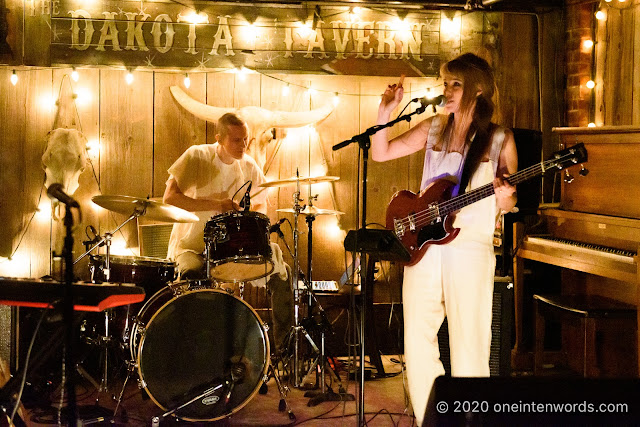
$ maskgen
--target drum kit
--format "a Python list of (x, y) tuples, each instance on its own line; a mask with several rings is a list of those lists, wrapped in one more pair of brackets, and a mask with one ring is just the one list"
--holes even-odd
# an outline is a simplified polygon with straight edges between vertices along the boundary
[[(187, 421), (213, 421), (227, 417), (241, 409), (259, 390), (270, 374), (274, 376), (281, 396), (280, 410), (287, 409), (292, 420), (294, 416), (285, 400), (287, 389), (281, 382), (271, 362), (271, 350), (266, 326), (257, 313), (243, 298), (233, 295), (221, 285), (231, 282), (239, 284), (268, 276), (274, 269), (270, 239), (270, 224), (267, 216), (254, 211), (232, 211), (213, 216), (204, 227), (206, 280), (177, 280), (175, 264), (168, 260), (148, 257), (113, 255), (110, 248), (112, 236), (131, 220), (141, 217), (163, 222), (197, 222), (198, 216), (179, 208), (154, 200), (124, 196), (100, 196), (92, 197), (93, 202), (107, 210), (130, 216), (113, 231), (94, 238), (87, 246), (86, 252), (75, 260), (74, 264), (88, 255), (92, 283), (132, 283), (144, 288), (148, 296), (135, 315), (130, 312), (138, 308), (128, 306), (122, 330), (118, 330), (129, 368), (114, 411), (116, 416), (128, 379), (137, 371), (138, 382), (154, 403), (165, 411), (161, 417), (173, 416)], [(311, 233), (313, 220), (319, 215), (340, 215), (338, 211), (316, 208), (312, 203), (317, 197), (311, 197), (311, 184), (334, 181), (337, 177), (298, 177), (263, 183), (262, 187), (296, 185), (293, 208), (277, 211), (293, 214), (293, 257), (294, 321), (290, 334), (294, 341), (293, 367), (293, 385), (300, 386), (300, 360), (301, 336), (310, 337), (301, 324), (300, 311), (304, 289), (297, 289), (300, 278), (311, 295)], [(306, 278), (299, 272), (297, 219), (304, 215), (309, 226), (308, 274)], [(112, 341), (109, 322), (114, 318), (106, 310), (104, 332), (98, 341), (102, 343)], [(103, 377), (98, 391), (107, 390), (107, 352), (104, 348)], [(309, 185), (308, 206), (301, 206), (300, 185)], [(106, 247), (105, 254), (92, 254), (98, 247)], [(311, 340), (311, 347), (318, 349)]]

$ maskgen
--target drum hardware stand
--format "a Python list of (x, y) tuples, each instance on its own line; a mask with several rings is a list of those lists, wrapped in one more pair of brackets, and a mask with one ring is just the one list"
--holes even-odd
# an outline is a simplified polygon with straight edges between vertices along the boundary
[(124, 394), (128, 381), (133, 374), (137, 366), (136, 362), (128, 360), (124, 362), (127, 364), (127, 374), (124, 381), (119, 395), (116, 401), (116, 405), (113, 413), (113, 417), (117, 417), (118, 410), (123, 398)]
[[(101, 246), (106, 246), (105, 263), (103, 270), (105, 283), (110, 281), (110, 249), (113, 235), (132, 220), (144, 215), (146, 212), (146, 206), (142, 207), (135, 207), (131, 215), (112, 232), (106, 232), (103, 237), (96, 242), (73, 262), (74, 265), (91, 253), (95, 249)], [(102, 369), (102, 377), (97, 388), (98, 394), (96, 398), (96, 406), (101, 392), (108, 392), (109, 358), (109, 344), (111, 343), (110, 328), (110, 317), (113, 310), (104, 310), (104, 335), (99, 335), (98, 339), (99, 341), (97, 345), (101, 347)], [(90, 376), (80, 365), (76, 365), (76, 369), (95, 386), (98, 382)], [(125, 386), (128, 379), (128, 374), (125, 382)]]
[[(298, 215), (305, 208), (298, 203), (302, 201), (301, 196), (299, 179), (296, 183), (296, 190), (293, 194), (294, 208), (294, 228), (293, 232), (294, 250), (293, 257), (294, 263), (293, 270), (294, 310), (294, 325), (292, 330), (294, 339), (293, 382), (294, 387), (299, 387), (301, 382), (300, 373), (300, 333), (304, 333), (305, 337), (311, 342), (317, 352), (317, 348), (306, 331), (300, 324), (300, 315), (299, 311), (300, 305), (299, 274), (299, 268), (298, 245), (299, 240), (298, 221)], [(299, 178), (299, 171), (296, 169), (296, 177)]]
[[(313, 224), (316, 216), (312, 214), (305, 217), (308, 227), (308, 248), (307, 255), (308, 261), (306, 282), (308, 294), (308, 313), (306, 322), (310, 327), (314, 325), (313, 314), (314, 305), (316, 304), (321, 316), (320, 329), (320, 350), (318, 351), (317, 347), (311, 338), (308, 338), (317, 354), (316, 358), (308, 371), (307, 376), (320, 365), (320, 389), (319, 393), (312, 391), (305, 393), (305, 397), (312, 397), (307, 406), (315, 406), (320, 403), (326, 401), (348, 401), (355, 400), (354, 396), (346, 393), (338, 376), (328, 363), (325, 351), (325, 333), (331, 326), (321, 305), (317, 300), (312, 285)], [(325, 390), (325, 377), (327, 368), (333, 379), (338, 381), (340, 394), (337, 394), (330, 390)], [(313, 200), (317, 200), (318, 195), (311, 197), (311, 188), (309, 188), (309, 206), (312, 207)]]
[[(355, 396), (346, 392), (339, 377), (330, 365), (326, 356), (325, 337), (326, 330), (330, 329), (331, 325), (326, 316), (326, 314), (318, 302), (318, 307), (320, 311), (321, 320), (320, 329), (321, 343), (320, 352), (316, 358), (308, 372), (307, 376), (320, 365), (320, 391), (309, 391), (305, 393), (305, 397), (311, 397), (307, 405), (311, 407), (327, 401), (355, 401)], [(328, 370), (329, 374), (338, 384), (339, 393), (335, 393), (330, 387), (326, 388), (325, 379), (326, 381), (326, 370)]]

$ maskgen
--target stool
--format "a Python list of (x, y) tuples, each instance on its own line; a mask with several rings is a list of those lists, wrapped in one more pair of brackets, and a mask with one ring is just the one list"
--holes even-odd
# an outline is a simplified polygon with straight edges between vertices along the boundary
[[(601, 372), (596, 355), (596, 333), (601, 330), (612, 329), (620, 330), (635, 331), (637, 326), (637, 312), (635, 306), (607, 298), (594, 295), (536, 295), (534, 297), (535, 323), (534, 374), (539, 375), (542, 371), (543, 361), (545, 326), (545, 320), (550, 319), (578, 326), (582, 338), (583, 356), (582, 373), (583, 377), (599, 377)], [(620, 322), (625, 323), (622, 330)]]

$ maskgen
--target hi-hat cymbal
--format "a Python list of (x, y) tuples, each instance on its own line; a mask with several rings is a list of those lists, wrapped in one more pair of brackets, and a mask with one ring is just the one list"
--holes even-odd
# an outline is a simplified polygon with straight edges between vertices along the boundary
[(183, 223), (196, 222), (200, 219), (194, 214), (178, 207), (153, 200), (128, 196), (112, 195), (96, 195), (91, 200), (96, 204), (108, 210), (122, 214), (129, 215), (133, 214), (135, 210), (144, 211), (143, 216), (149, 219), (166, 222), (176, 222)]
[[(314, 206), (307, 206), (299, 213), (306, 216), (332, 215), (340, 215), (344, 214), (344, 212), (332, 210), (318, 208)], [(284, 209), (277, 209), (277, 212), (291, 213), (295, 213), (295, 210), (290, 208)]]
[(333, 176), (318, 176), (314, 177), (294, 177), (286, 179), (266, 182), (259, 185), (261, 187), (276, 187), (289, 185), (298, 183), (305, 185), (315, 184), (318, 183), (335, 181), (339, 180), (339, 177)]

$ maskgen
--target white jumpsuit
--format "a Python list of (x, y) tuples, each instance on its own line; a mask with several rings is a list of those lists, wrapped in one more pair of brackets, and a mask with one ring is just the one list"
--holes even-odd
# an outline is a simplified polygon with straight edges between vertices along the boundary
[[(405, 351), (409, 392), (418, 425), (422, 423), (431, 388), (436, 377), (445, 374), (439, 352), (437, 334), (446, 315), (448, 322), (452, 377), (478, 377), (489, 376), (489, 363), (491, 336), (492, 299), (495, 270), (495, 258), (492, 241), (498, 209), (494, 195), (463, 208), (457, 215), (453, 225), (462, 229), (453, 241), (445, 245), (431, 245), (418, 263), (404, 269), (403, 296), (405, 335)], [(435, 116), (427, 140), (421, 190), (435, 179), (455, 175), (459, 181), (463, 165), (463, 155), (455, 152), (446, 153), (446, 145), (439, 151), (433, 151), (440, 127), (446, 123), (447, 116)], [(504, 128), (499, 128), (493, 133), (489, 162), (482, 162), (472, 177), (467, 191), (491, 182), (495, 175), (504, 137)]]

